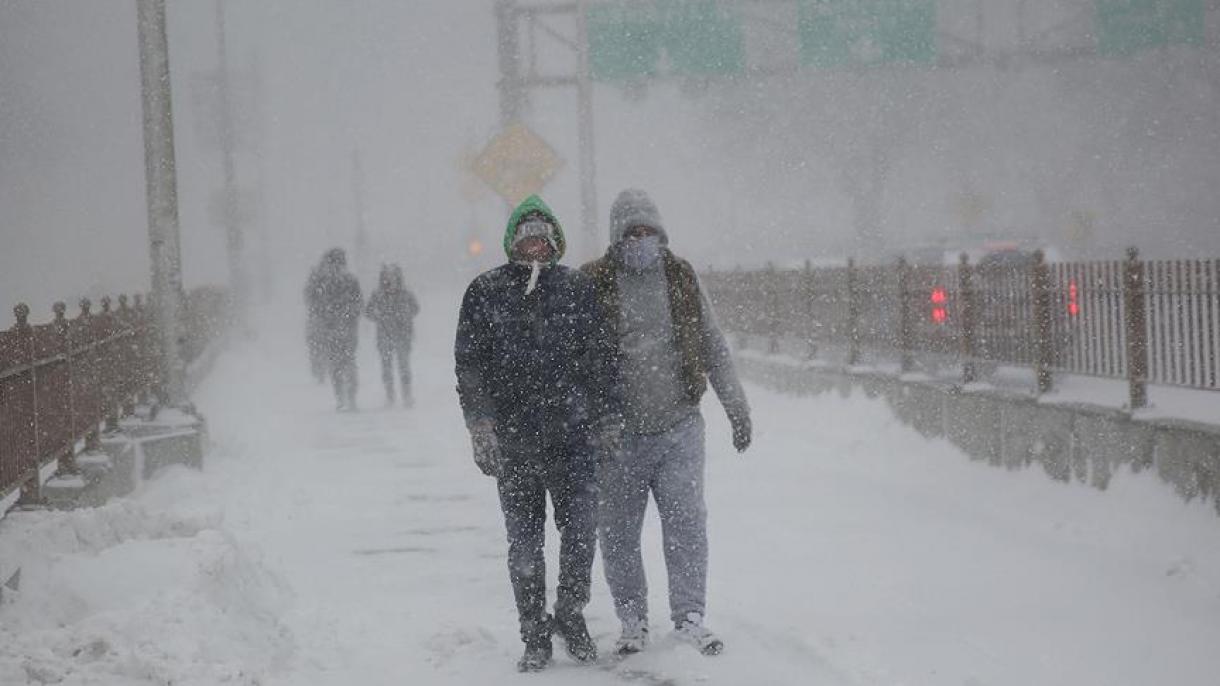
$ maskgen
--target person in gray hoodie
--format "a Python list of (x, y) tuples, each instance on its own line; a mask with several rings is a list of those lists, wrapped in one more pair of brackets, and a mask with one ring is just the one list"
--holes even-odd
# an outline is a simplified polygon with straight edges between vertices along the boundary
[(600, 325), (611, 344), (615, 381), (622, 400), (622, 415), (603, 422), (596, 432), (602, 453), (599, 468), (599, 532), (606, 577), (623, 630), (615, 650), (622, 655), (641, 651), (648, 642), (647, 588), (641, 553), (641, 529), (649, 495), (655, 499), (661, 522), (669, 586), (670, 613), (677, 635), (709, 656), (722, 652), (724, 642), (704, 625), (708, 552), (704, 495), (704, 422), (698, 405), (709, 380), (731, 421), (734, 447), (743, 452), (751, 442), (750, 410), (727, 346), (691, 265), (669, 251), (667, 233), (655, 204), (645, 192), (631, 188), (620, 193), (610, 212), (610, 247), (602, 258), (583, 267), (592, 276), (604, 321)]

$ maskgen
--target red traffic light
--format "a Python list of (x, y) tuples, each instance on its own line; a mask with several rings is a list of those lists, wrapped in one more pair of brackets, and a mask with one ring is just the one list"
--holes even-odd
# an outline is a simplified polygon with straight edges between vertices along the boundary
[(940, 287), (936, 287), (931, 291), (930, 298), (930, 302), (932, 303), (931, 316), (932, 321), (937, 324), (944, 324), (947, 320), (947, 310), (945, 306), (947, 299), (947, 294), (944, 288)]

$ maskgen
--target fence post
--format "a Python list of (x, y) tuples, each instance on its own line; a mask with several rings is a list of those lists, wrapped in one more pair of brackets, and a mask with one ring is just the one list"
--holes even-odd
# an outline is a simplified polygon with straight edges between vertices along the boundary
[(860, 351), (859, 318), (859, 310), (857, 292), (857, 280), (856, 267), (854, 258), (848, 258), (847, 265), (847, 306), (849, 345), (847, 361), (847, 366), (854, 366), (858, 364)]
[(900, 372), (909, 373), (913, 368), (912, 343), (912, 323), (910, 314), (910, 271), (909, 264), (904, 256), (899, 256), (897, 264), (898, 297), (899, 317), (898, 346), (900, 353)]
[(815, 314), (816, 310), (815, 300), (816, 294), (813, 270), (811, 260), (806, 259), (804, 265), (804, 271), (802, 276), (800, 292), (805, 304), (804, 311), (805, 319), (806, 353), (809, 360), (815, 359), (817, 355), (816, 328)]
[(156, 324), (151, 312), (146, 311), (142, 294), (136, 293), (133, 298), (134, 317), (138, 323), (138, 329), (140, 333), (137, 337), (139, 341), (138, 369), (137, 374), (139, 382), (136, 400), (140, 403), (156, 404), (160, 374), (159, 336), (156, 332)]
[(137, 373), (138, 365), (136, 364), (139, 348), (138, 338), (139, 332), (126, 294), (120, 294), (118, 298), (118, 318), (119, 324), (128, 334), (124, 347), (125, 353), (122, 357), (122, 364), (118, 372), (118, 383), (120, 391), (120, 416), (128, 416), (134, 413), (135, 395), (133, 391), (132, 378)]
[[(119, 419), (119, 376), (120, 372), (116, 365), (117, 361), (123, 357), (117, 351), (121, 350), (121, 345), (111, 344), (107, 347), (111, 352), (107, 358), (107, 364), (101, 368), (99, 372), (103, 380), (102, 395), (104, 406), (104, 427), (107, 432), (117, 431)], [(112, 300), (109, 296), (105, 296), (101, 299), (102, 315), (106, 323), (105, 331), (110, 336), (116, 335), (119, 331), (118, 317), (112, 310)]]
[(1046, 393), (1052, 390), (1051, 355), (1051, 323), (1049, 270), (1045, 262), (1043, 251), (1039, 249), (1035, 251), (1031, 277), (1031, 296), (1033, 315), (1033, 328), (1037, 390), (1039, 394)]
[[(67, 370), (67, 391), (69, 415), (68, 422), (70, 433), (75, 437), (78, 424), (76, 405), (77, 364), (72, 355), (71, 324), (66, 318), (66, 305), (62, 302), (57, 302), (52, 306), (55, 314), (55, 330), (60, 342), (60, 348), (64, 357)], [(58, 458), (57, 473), (72, 474), (77, 472), (75, 460), (75, 438)]]
[(767, 324), (768, 346), (767, 350), (768, 354), (775, 354), (779, 352), (779, 307), (778, 278), (776, 268), (772, 262), (767, 262), (764, 281), (766, 291), (765, 314)]
[(962, 372), (962, 382), (967, 384), (976, 381), (976, 372), (975, 359), (976, 355), (975, 334), (975, 318), (976, 310), (975, 295), (973, 287), (973, 269), (969, 263), (967, 254), (963, 252), (959, 255), (958, 276), (958, 294), (960, 305)]
[(104, 407), (104, 390), (100, 360), (100, 353), (102, 349), (98, 344), (98, 328), (91, 311), (92, 303), (89, 298), (82, 298), (79, 303), (80, 311), (76, 328), (84, 342), (91, 347), (82, 354), (81, 365), (77, 368), (81, 373), (78, 378), (83, 386), (75, 390), (85, 395), (86, 400), (86, 411), (76, 418), (86, 424), (84, 435), (84, 450), (92, 452), (101, 450), (99, 425), (97, 412)]
[(1147, 342), (1144, 264), (1139, 258), (1138, 249), (1130, 246), (1127, 251), (1127, 258), (1124, 266), (1123, 293), (1125, 320), (1127, 367), (1130, 410), (1147, 407), (1147, 395), (1148, 349)]
[[(29, 465), (23, 464), (19, 454), (17, 465), (19, 478), (24, 477), (25, 481), (21, 484), (17, 506), (34, 506), (42, 503), (42, 484), (38, 469), (40, 454), (39, 421), (37, 370), (33, 365), (36, 361), (33, 338), (33, 330), (28, 321), (30, 309), (26, 304), (20, 303), (14, 309), (16, 324), (13, 330), (19, 339), (18, 344), (21, 354), (22, 362), (29, 365), (31, 406), (33, 451)], [(32, 468), (32, 474), (26, 474), (27, 467)]]

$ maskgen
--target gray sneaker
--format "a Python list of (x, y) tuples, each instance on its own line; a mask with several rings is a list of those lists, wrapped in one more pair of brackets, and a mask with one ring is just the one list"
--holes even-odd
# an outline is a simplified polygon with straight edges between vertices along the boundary
[(711, 656), (722, 654), (724, 648), (723, 641), (703, 625), (703, 619), (701, 614), (694, 612), (687, 614), (685, 619), (678, 623), (674, 634), (676, 638), (697, 648), (702, 655)]
[(640, 618), (630, 618), (622, 622), (622, 633), (615, 645), (615, 652), (619, 655), (628, 655), (641, 652), (648, 644), (649, 632), (647, 621)]

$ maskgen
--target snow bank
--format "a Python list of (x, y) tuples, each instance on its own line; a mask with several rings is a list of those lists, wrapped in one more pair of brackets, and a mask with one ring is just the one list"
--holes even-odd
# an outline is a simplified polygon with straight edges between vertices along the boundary
[[(242, 543), (224, 529), (218, 513), (179, 514), (150, 509), (137, 500), (121, 500), (99, 508), (62, 512), (13, 512), (0, 526), (0, 557), (21, 562), (22, 581), (19, 593), (10, 595), (0, 613), (0, 683), (113, 684), (155, 683), (174, 684), (256, 683), (293, 653), (293, 639), (277, 618), (290, 596), (283, 586)], [(180, 489), (199, 478), (177, 474), (150, 484), (150, 490)]]

